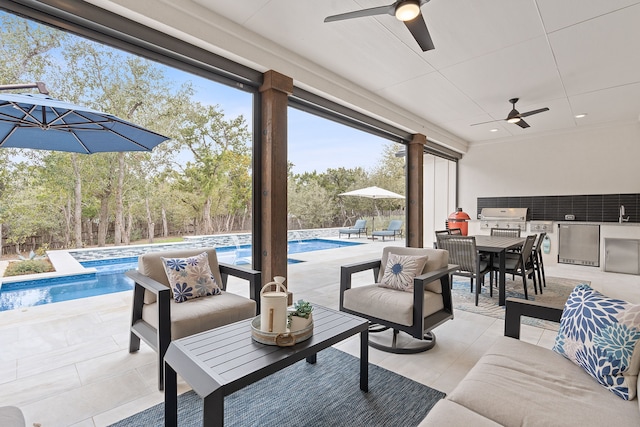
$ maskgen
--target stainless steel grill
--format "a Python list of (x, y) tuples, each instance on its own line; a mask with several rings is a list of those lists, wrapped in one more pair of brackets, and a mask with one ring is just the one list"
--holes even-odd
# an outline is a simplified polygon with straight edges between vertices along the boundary
[(526, 230), (526, 221), (528, 208), (483, 208), (480, 215), (481, 225), (480, 224), (481, 229), (502, 228), (512, 228)]

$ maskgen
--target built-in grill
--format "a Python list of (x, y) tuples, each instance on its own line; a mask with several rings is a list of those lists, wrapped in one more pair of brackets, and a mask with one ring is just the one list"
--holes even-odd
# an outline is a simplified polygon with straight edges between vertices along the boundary
[(480, 216), (480, 229), (503, 228), (509, 228), (526, 230), (527, 208), (482, 208)]

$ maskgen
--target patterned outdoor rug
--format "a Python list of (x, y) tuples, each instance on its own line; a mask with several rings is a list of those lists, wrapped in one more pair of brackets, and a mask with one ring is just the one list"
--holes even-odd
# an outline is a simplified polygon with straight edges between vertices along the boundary
[[(303, 360), (224, 398), (224, 426), (282, 427), (289, 426), (323, 426), (376, 427), (417, 426), (432, 408), (446, 394), (375, 365), (369, 363), (369, 393), (364, 393), (359, 388), (359, 359), (332, 347), (319, 352), (315, 366)], [(179, 427), (202, 426), (202, 400), (193, 391), (178, 396), (178, 423)], [(147, 426), (164, 426), (164, 404), (159, 404), (112, 425), (111, 427)]]
[[(504, 319), (504, 307), (498, 306), (498, 289), (494, 286), (493, 297), (489, 297), (488, 284), (488, 274), (485, 280), (485, 284), (479, 297), (479, 304), (475, 307), (475, 295), (470, 290), (469, 279), (459, 276), (453, 276), (453, 304), (455, 310), (461, 310), (480, 314), (496, 318)], [(533, 282), (528, 279), (528, 298), (535, 301), (559, 306), (563, 306), (571, 292), (577, 284), (584, 283), (590, 284), (591, 282), (546, 276), (547, 287), (543, 287), (543, 294), (536, 295), (533, 290)], [(511, 280), (511, 276), (507, 275), (506, 288), (506, 297), (512, 297), (524, 299), (524, 292), (521, 278), (516, 276), (515, 280)], [(558, 331), (558, 323), (550, 322), (531, 318), (523, 318), (522, 323)]]

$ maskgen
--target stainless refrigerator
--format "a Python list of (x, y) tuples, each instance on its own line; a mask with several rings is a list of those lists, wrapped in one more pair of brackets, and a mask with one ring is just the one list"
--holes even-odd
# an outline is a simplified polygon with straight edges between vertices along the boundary
[(562, 223), (558, 225), (559, 231), (558, 237), (559, 241), (558, 254), (558, 263), (562, 263), (592, 266), (599, 266), (600, 238), (600, 226), (592, 224), (568, 224)]

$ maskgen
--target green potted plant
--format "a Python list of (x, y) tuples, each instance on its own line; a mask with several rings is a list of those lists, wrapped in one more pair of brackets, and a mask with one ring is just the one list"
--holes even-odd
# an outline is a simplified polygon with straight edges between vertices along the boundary
[(310, 325), (313, 321), (312, 316), (313, 306), (308, 301), (300, 300), (294, 304), (293, 310), (289, 312), (288, 316), (288, 320), (290, 331), (297, 331), (305, 328)]

